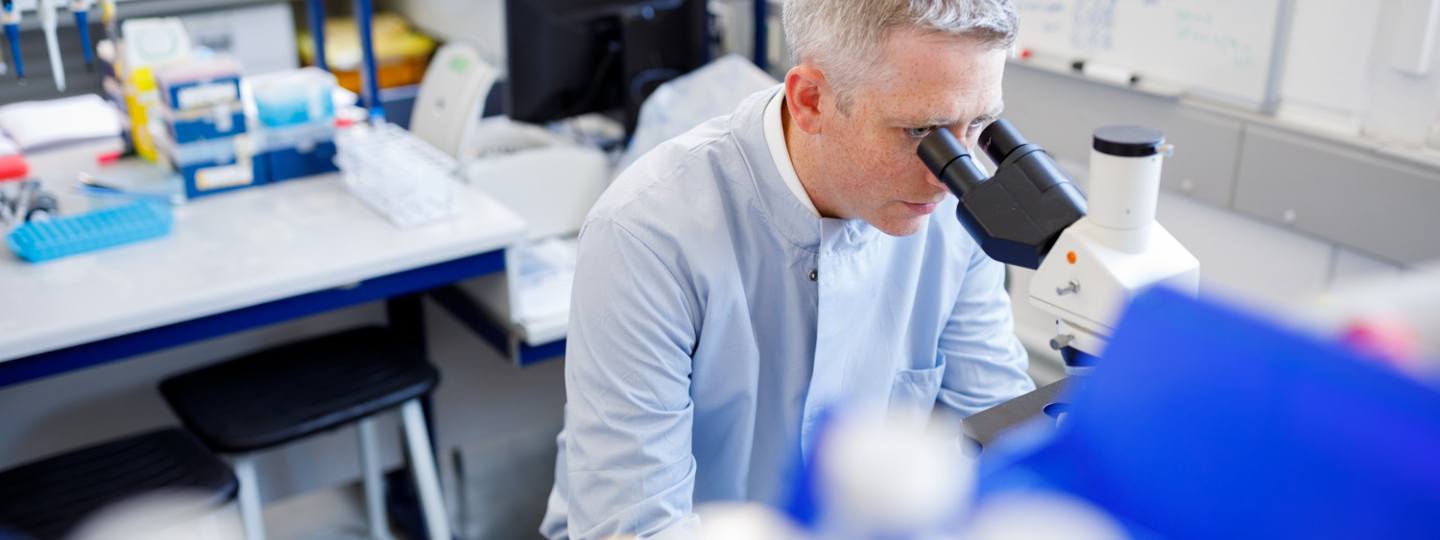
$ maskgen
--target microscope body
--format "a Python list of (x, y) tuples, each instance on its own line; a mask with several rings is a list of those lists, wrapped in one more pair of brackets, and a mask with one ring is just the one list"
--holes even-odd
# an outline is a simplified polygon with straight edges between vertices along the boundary
[(1028, 293), (1034, 306), (1057, 317), (1057, 330), (1051, 346), (1063, 352), (1068, 366), (1079, 369), (1101, 353), (1120, 313), (1131, 297), (1146, 287), (1161, 284), (1192, 294), (1198, 292), (1199, 262), (1155, 218), (1162, 161), (1169, 149), (1160, 131), (1128, 126), (1115, 126), (1096, 129), (1090, 163), (1090, 192), (1088, 201), (1041, 148), (1026, 141), (1010, 123), (1000, 119), (982, 132), (979, 143), (997, 167), (994, 176), (988, 178), (975, 164), (968, 151), (948, 130), (937, 130), (922, 142), (917, 152), (930, 170), (960, 198), (956, 216), (986, 253), (999, 262), (1037, 270)]
[(1149, 286), (1164, 285), (1192, 295), (1198, 293), (1199, 261), (1155, 219), (1161, 168), (1167, 149), (1159, 132), (1139, 128), (1111, 127), (1097, 129), (1089, 163), (1088, 214), (1063, 231), (1032, 278), (1028, 296), (1034, 306), (1058, 318), (1054, 347), (1070, 347), (1093, 356), (1100, 356), (1119, 316), (1131, 297)]

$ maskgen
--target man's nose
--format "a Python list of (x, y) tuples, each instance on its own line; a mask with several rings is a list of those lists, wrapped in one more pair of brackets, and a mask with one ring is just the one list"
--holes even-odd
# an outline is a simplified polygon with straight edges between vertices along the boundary
[(926, 183), (933, 187), (948, 191), (948, 188), (919, 160), (916, 160), (918, 168), (917, 173), (923, 177)]

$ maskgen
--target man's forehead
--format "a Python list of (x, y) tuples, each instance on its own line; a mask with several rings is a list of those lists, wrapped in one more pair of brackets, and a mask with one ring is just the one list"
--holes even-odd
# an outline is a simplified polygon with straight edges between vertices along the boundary
[(911, 35), (891, 42), (884, 67), (885, 76), (872, 85), (880, 110), (897, 120), (917, 121), (924, 120), (948, 120), (930, 125), (947, 125), (998, 112), (1003, 105), (1000, 81), (1003, 73), (1005, 52), (961, 40)]

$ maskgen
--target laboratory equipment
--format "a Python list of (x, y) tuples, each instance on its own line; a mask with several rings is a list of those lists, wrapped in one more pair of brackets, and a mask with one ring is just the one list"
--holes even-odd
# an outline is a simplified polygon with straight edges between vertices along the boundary
[(86, 71), (93, 71), (95, 57), (91, 42), (88, 21), (88, 11), (94, 5), (94, 0), (72, 0), (69, 7), (74, 18), (80, 40)]
[(1077, 496), (1118, 517), (1134, 537), (1182, 540), (1214, 538), (1430, 538), (1440, 526), (1440, 463), (1433, 458), (1440, 446), (1440, 392), (1336, 340), (1306, 335), (1285, 324), (1214, 301), (1198, 300), (1172, 290), (1156, 288), (1135, 297), (1118, 323), (1102, 364), (1073, 394), (1071, 413), (1057, 430), (1033, 423), (988, 449), (981, 459), (980, 499), (1045, 488)]
[(426, 72), (417, 95), (410, 120), (410, 128), (413, 133), (450, 155), (460, 157), (468, 137), (472, 135), (481, 116), (488, 97), (500, 75), (498, 70), (482, 59), (478, 51), (470, 45), (452, 42), (439, 49)]
[(347, 187), (358, 198), (398, 226), (405, 228), (420, 226), (449, 219), (455, 215), (453, 203), (457, 187), (457, 164), (454, 159), (400, 127), (382, 122), (371, 125), (357, 125), (341, 131), (337, 136), (338, 155), (335, 160), (343, 174)]
[(150, 120), (162, 106), (154, 75), (154, 68), (187, 59), (191, 52), (191, 39), (184, 26), (178, 18), (138, 18), (124, 20), (120, 25), (123, 41), (117, 48), (121, 55), (118, 64), (123, 70), (119, 75), (122, 83), (124, 99), (129, 120), (131, 142), (137, 154), (149, 161), (156, 162), (159, 157), (157, 145), (151, 134)]
[(25, 74), (22, 52), (20, 45), (19, 26), (22, 16), (21, 10), (14, 0), (0, 0), (0, 24), (3, 24), (4, 29), (10, 50), (12, 61), (17, 79), (24, 80)]
[(963, 456), (945, 422), (926, 422), (933, 410), (891, 403), (888, 409), (850, 403), (833, 407), (817, 420), (822, 425), (811, 446), (813, 453), (795, 467), (800, 469), (785, 507), (786, 514), (818, 540), (845, 540), (941, 538), (968, 506), (976, 475), (973, 460)]
[(66, 87), (65, 76), (58, 42), (57, 27), (57, 0), (39, 0), (38, 10), (45, 39), (53, 77), (57, 90), (63, 93)]
[[(378, 71), (373, 40), (373, 5), (371, 0), (354, 0), (354, 7), (363, 63), (361, 69), (364, 106), (369, 110), (371, 121), (383, 121), (384, 113), (379, 90)], [(322, 40), (324, 36), (317, 36)]]
[(253, 135), (248, 133), (227, 137), (199, 140), (179, 145), (162, 138), (156, 141), (181, 176), (186, 197), (195, 198), (266, 183), (269, 179), (268, 161), (261, 156), (260, 144)]
[(28, 165), (22, 156), (17, 154), (13, 155), (0, 155), (0, 182), (4, 182), (24, 178), (29, 173)]
[(153, 72), (163, 101), (168, 108), (178, 111), (200, 109), (207, 107), (236, 105), (240, 103), (240, 83), (242, 68), (238, 62), (229, 57), (215, 57), (202, 60), (192, 60), (158, 68)]
[(547, 122), (591, 112), (621, 111), (627, 133), (633, 132), (642, 102), (656, 87), (707, 63), (710, 55), (706, 2), (695, 0), (616, 0), (594, 1), (562, 0), (506, 0), (507, 48), (509, 72), (508, 111), (513, 119), (531, 122)]
[(335, 115), (334, 92), (337, 84), (334, 75), (314, 67), (263, 75), (248, 78), (254, 103), (263, 158), (268, 161), (270, 181), (279, 181), (336, 171)]
[(194, 141), (232, 136), (247, 132), (246, 119), (241, 98), (240, 83), (242, 70), (238, 62), (225, 57), (200, 60), (188, 60), (158, 68), (153, 72), (163, 107), (161, 117), (172, 141), (179, 145)]
[(325, 44), (325, 9), (324, 0), (306, 0), (306, 12), (315, 54), (315, 66), (323, 71), (328, 71)]
[(87, 172), (79, 172), (77, 178), (76, 192), (89, 196), (106, 197), (135, 200), (147, 200), (175, 205), (183, 204), (185, 200), (183, 194), (136, 190), (123, 187), (117, 183), (100, 179)]
[(1129, 126), (1102, 127), (1094, 132), (1090, 164), (1090, 196), (1088, 201), (1042, 148), (1027, 141), (1008, 121), (999, 120), (980, 134), (979, 145), (997, 167), (992, 178), (981, 171), (964, 145), (947, 129), (937, 129), (921, 142), (918, 152), (924, 163), (960, 200), (956, 216), (989, 256), (1004, 263), (1037, 270), (1028, 295), (1035, 306), (1057, 317), (1057, 334), (1050, 344), (1063, 355), (1071, 372), (1083, 371), (1103, 352), (1106, 338), (1125, 303), (1139, 291), (1160, 283), (1195, 295), (1198, 289), (1199, 262), (1155, 220), (1162, 159), (1171, 150), (1158, 130)]
[(7, 244), (16, 255), (30, 262), (40, 262), (66, 256), (163, 236), (169, 233), (172, 222), (169, 206), (143, 201), (128, 204), (97, 210), (78, 215), (28, 222), (11, 231), (7, 236)]
[(263, 142), (261, 157), (266, 160), (270, 183), (337, 171), (335, 160), (337, 149), (335, 141), (336, 130), (331, 122), (322, 122), (292, 125), (284, 127), (265, 128), (260, 133)]
[(100, 0), (102, 23), (106, 33), (107, 39), (113, 41), (119, 38), (118, 32), (116, 13), (116, 0)]
[(337, 79), (331, 74), (318, 68), (309, 67), (296, 70), (252, 77), (249, 80), (256, 109), (256, 117), (261, 126), (273, 128), (312, 123), (331, 123), (335, 115), (333, 95)]
[(31, 220), (53, 217), (58, 211), (58, 202), (53, 194), (43, 191), (37, 179), (13, 179), (0, 181), (0, 185), (6, 182), (13, 184), (16, 188), (8, 194), (0, 190), (0, 229), (11, 229)]

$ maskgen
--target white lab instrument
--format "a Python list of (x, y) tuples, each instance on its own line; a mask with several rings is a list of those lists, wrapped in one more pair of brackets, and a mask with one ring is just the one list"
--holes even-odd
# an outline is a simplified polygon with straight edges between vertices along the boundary
[(1050, 344), (1061, 352), (1071, 370), (1082, 370), (1102, 352), (1119, 314), (1130, 298), (1143, 289), (1160, 283), (1195, 295), (1198, 290), (1199, 262), (1154, 219), (1163, 157), (1172, 151), (1159, 131), (1131, 126), (1108, 126), (1095, 131), (1090, 167), (1090, 194), (1088, 202), (1042, 148), (1029, 142), (1007, 121), (999, 120), (983, 131), (978, 142), (997, 167), (993, 178), (981, 171), (965, 148), (948, 129), (937, 129), (921, 143), (918, 153), (929, 169), (961, 199), (956, 215), (989, 256), (1001, 262), (1038, 270), (1029, 289), (1032, 304), (1057, 317), (1057, 334)]
[(138, 68), (155, 66), (188, 57), (192, 48), (189, 34), (179, 18), (150, 18), (128, 19), (121, 23), (121, 32), (124, 37), (123, 56), (123, 65), (125, 69), (132, 72)]
[[(1157, 151), (1151, 155), (1124, 156), (1102, 150), (1104, 143), (1091, 150), (1087, 215), (1063, 232), (1031, 281), (1030, 298), (1033, 305), (1057, 317), (1057, 336), (1051, 345), (1068, 346), (1098, 357), (1103, 352), (1107, 337), (1128, 300), (1143, 289), (1160, 283), (1195, 295), (1198, 291), (1199, 263), (1155, 218), (1162, 162), (1168, 148), (1154, 131), (1150, 140)], [(1108, 132), (1105, 127), (1095, 133), (1097, 140), (1107, 136), (1125, 137), (1125, 133)]]
[(474, 130), (491, 89), (499, 75), (499, 71), (483, 60), (475, 49), (467, 44), (452, 42), (439, 49), (428, 68), (416, 98), (411, 118), (411, 131), (418, 137), (452, 156), (459, 158)]

